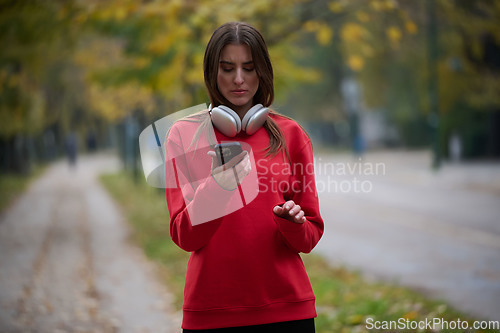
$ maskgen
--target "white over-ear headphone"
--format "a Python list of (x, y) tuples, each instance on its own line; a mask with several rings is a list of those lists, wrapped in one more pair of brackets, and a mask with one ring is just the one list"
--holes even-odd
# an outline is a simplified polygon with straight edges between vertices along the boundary
[(269, 111), (270, 110), (261, 104), (257, 104), (247, 111), (247, 112), (241, 121), (237, 113), (227, 106), (221, 105), (213, 108), (209, 107), (212, 123), (220, 132), (229, 137), (234, 137), (243, 130), (246, 134), (251, 135), (255, 133), (264, 123), (267, 118)]

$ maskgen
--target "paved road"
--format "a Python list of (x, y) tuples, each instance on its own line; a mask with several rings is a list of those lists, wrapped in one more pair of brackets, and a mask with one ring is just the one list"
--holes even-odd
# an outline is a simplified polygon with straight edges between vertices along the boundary
[(340, 263), (359, 270), (367, 276), (399, 283), (420, 290), (437, 299), (444, 299), (457, 308), (480, 318), (500, 320), (500, 163), (471, 163), (445, 166), (438, 172), (433, 172), (429, 169), (430, 157), (426, 152), (401, 153), (370, 153), (361, 163), (346, 155), (323, 155), (316, 158), (316, 169), (321, 209), (326, 225), (325, 235), (318, 245), (317, 251), (328, 257), (332, 263)]
[(99, 184), (96, 178), (97, 173), (118, 169), (118, 162), (109, 156), (100, 155), (90, 158), (83, 157), (75, 170), (69, 169), (67, 164), (62, 162), (53, 166), (5, 213), (0, 216), (0, 332), (179, 332), (180, 316), (171, 312), (169, 294), (155, 278), (154, 271), (141, 252), (129, 243), (127, 228), (117, 206)]

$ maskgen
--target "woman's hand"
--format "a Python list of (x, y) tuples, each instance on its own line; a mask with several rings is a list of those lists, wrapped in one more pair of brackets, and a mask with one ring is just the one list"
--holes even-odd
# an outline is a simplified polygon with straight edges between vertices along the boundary
[(218, 165), (215, 151), (208, 151), (208, 155), (212, 157), (212, 162), (211, 171), (212, 175), (216, 181), (223, 189), (228, 190), (232, 190), (236, 189), (246, 176), (250, 173), (251, 169), (251, 164), (248, 152), (244, 151), (233, 158), (228, 162), (222, 165)]
[(283, 206), (275, 206), (272, 211), (278, 216), (286, 219), (292, 222), (301, 224), (306, 222), (306, 218), (304, 212), (299, 205), (295, 204), (293, 200), (291, 200), (286, 202)]

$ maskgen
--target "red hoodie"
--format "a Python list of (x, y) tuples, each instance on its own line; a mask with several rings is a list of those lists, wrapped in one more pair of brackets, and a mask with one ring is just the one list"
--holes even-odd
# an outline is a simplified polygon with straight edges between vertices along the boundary
[[(320, 213), (314, 177), (312, 147), (309, 137), (295, 121), (276, 114), (270, 114), (284, 134), (289, 153), (291, 165), (284, 153), (280, 152), (273, 157), (266, 157), (266, 149), (269, 144), (269, 135), (263, 127), (251, 136), (241, 133), (232, 139), (215, 130), (217, 142), (238, 141), (250, 153), (252, 170), (242, 183), (240, 189), (229, 191), (222, 189), (210, 175), (212, 158), (206, 152), (211, 148), (205, 136), (195, 137), (199, 123), (190, 121), (179, 121), (172, 126), (166, 142), (167, 180), (166, 196), (171, 220), (170, 225), (171, 238), (179, 247), (191, 253), (187, 268), (184, 296), (182, 328), (187, 329), (208, 329), (262, 324), (311, 318), (316, 317), (315, 298), (299, 252), (309, 253), (321, 238), (324, 226)], [(289, 200), (293, 200), (304, 211), (307, 221), (301, 225), (279, 217), (273, 213), (273, 207)]]

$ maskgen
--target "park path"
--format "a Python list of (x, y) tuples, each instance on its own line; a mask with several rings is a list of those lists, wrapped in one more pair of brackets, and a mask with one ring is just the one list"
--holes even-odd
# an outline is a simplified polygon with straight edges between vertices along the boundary
[[(370, 175), (368, 170), (341, 170), (342, 165), (353, 164), (353, 159), (346, 155), (318, 155), (316, 172), (322, 214), (325, 221), (325, 233), (316, 250), (335, 264), (340, 263), (359, 270), (364, 274), (415, 288), (433, 297), (446, 300), (461, 310), (481, 318), (499, 320), (500, 294), (500, 171), (498, 163), (480, 163), (448, 165), (435, 174), (428, 169), (430, 161), (428, 153), (385, 152), (366, 154), (364, 163), (383, 163), (385, 167)], [(60, 162), (49, 168), (14, 205), (0, 216), (0, 332), (179, 332), (181, 315), (171, 311), (169, 294), (155, 278), (154, 269), (139, 250), (128, 241), (128, 230), (119, 209), (96, 179), (99, 173), (119, 169), (119, 163), (111, 154), (80, 158), (77, 169), (70, 169), (66, 163)]]
[(142, 252), (128, 241), (128, 229), (118, 207), (99, 183), (97, 177), (102, 172), (118, 170), (119, 164), (113, 155), (100, 155), (81, 157), (76, 168), (71, 168), (63, 161), (53, 165), (5, 212), (0, 217), (0, 332), (131, 332), (180, 332), (180, 315), (172, 311), (170, 295), (155, 277), (154, 267), (147, 261)]
[(500, 162), (492, 161), (453, 163), (445, 163), (440, 170), (434, 172), (430, 169), (431, 155), (427, 152), (385, 151), (368, 153), (361, 162), (346, 154), (333, 154), (317, 156), (316, 177), (320, 199), (320, 209), (325, 222), (325, 233), (315, 251), (321, 253), (333, 263), (342, 264), (360, 271), (366, 276), (408, 286), (423, 292), (433, 298), (445, 301), (458, 309), (479, 319), (500, 320)]

